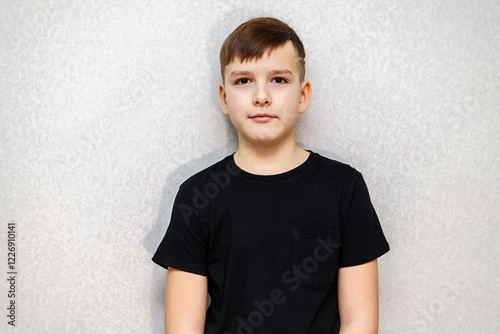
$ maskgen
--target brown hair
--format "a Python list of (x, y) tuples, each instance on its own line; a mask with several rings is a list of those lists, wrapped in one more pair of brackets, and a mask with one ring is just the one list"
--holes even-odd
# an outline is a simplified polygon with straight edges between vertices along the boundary
[(242, 62), (249, 60), (258, 59), (262, 57), (265, 51), (272, 51), (282, 46), (289, 40), (292, 42), (299, 58), (298, 65), (300, 73), (300, 81), (303, 82), (305, 75), (305, 51), (301, 41), (293, 29), (283, 22), (277, 19), (270, 17), (258, 17), (245, 22), (236, 28), (225, 40), (221, 48), (220, 55), (221, 74), (224, 81), (224, 75), (225, 67), (237, 58)]

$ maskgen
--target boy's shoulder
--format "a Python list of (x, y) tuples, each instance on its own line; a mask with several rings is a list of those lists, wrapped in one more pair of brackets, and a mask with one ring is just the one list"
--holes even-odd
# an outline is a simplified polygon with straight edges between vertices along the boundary
[(181, 189), (193, 189), (201, 184), (205, 184), (208, 182), (213, 182), (219, 185), (223, 184), (229, 181), (231, 176), (237, 175), (240, 171), (234, 162), (232, 154), (225, 157), (209, 166), (202, 169), (186, 179), (180, 186)]
[(315, 152), (311, 152), (311, 156), (313, 153), (319, 161), (319, 171), (323, 173), (328, 173), (332, 177), (336, 177), (348, 181), (354, 181), (361, 177), (361, 173), (356, 169), (350, 165), (344, 162), (330, 158)]

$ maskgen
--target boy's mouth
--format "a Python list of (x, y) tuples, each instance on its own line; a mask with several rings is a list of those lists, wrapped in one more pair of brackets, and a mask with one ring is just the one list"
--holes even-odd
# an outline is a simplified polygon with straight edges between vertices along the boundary
[(276, 117), (263, 113), (260, 113), (250, 117), (252, 119), (257, 122), (264, 123), (262, 122), (267, 122)]

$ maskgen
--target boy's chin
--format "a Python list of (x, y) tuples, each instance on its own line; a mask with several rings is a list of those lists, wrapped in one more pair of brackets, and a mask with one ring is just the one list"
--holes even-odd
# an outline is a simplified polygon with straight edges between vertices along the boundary
[[(245, 145), (257, 148), (268, 148), (277, 147), (281, 145), (286, 145), (287, 141), (282, 138), (270, 137), (266, 137), (268, 138), (256, 138), (248, 139), (244, 140), (246, 141)], [(241, 145), (241, 140), (240, 143)]]

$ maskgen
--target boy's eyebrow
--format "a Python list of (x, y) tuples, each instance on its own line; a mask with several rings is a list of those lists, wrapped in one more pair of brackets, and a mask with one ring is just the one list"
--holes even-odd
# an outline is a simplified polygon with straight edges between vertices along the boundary
[(282, 69), (284, 70), (274, 70), (270, 72), (273, 75), (289, 75), (293, 77), (294, 77), (293, 71), (292, 73), (291, 71), (287, 69)]
[(237, 76), (249, 76), (253, 73), (249, 71), (239, 71), (235, 70), (230, 73), (230, 77)]
[[(278, 75), (289, 75), (293, 77), (294, 77), (294, 73), (287, 69), (281, 69), (279, 70), (274, 70), (269, 73), (273, 76)], [(242, 71), (234, 70), (234, 71), (230, 73), (230, 77), (239, 76), (251, 76), (253, 73), (250, 71)]]

